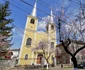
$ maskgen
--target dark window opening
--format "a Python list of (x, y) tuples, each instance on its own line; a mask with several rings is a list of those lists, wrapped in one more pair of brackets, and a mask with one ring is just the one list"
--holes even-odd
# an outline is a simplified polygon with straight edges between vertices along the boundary
[(25, 55), (25, 60), (28, 60), (28, 54)]
[(54, 58), (52, 54), (51, 58), (53, 61)]
[(54, 30), (54, 26), (52, 24), (51, 29)]
[(32, 39), (30, 38), (28, 38), (26, 44), (27, 45), (31, 45)]
[(83, 61), (83, 56), (81, 58)]
[(47, 30), (48, 32), (48, 28), (47, 26)]
[(33, 19), (31, 19), (30, 23), (34, 24), (35, 22), (35, 20)]
[(54, 42), (51, 42), (51, 48), (54, 48)]
[(80, 58), (78, 55), (77, 57), (78, 61)]

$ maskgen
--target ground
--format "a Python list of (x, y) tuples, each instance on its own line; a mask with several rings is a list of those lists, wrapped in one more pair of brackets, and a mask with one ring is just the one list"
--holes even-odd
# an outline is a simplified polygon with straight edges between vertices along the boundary
[[(72, 68), (59, 68), (53, 67), (55, 68), (51, 68), (48, 70), (75, 70)], [(85, 70), (85, 69), (77, 69), (80, 70)]]
[[(62, 68), (55, 66), (57, 67), (50, 67), (49, 70), (75, 70), (72, 68)], [(18, 69), (14, 68), (16, 69), (9, 69), (12, 70), (47, 70), (45, 69), (29, 69), (17, 68)], [(80, 70), (85, 70), (85, 69), (77, 69)]]
[[(30, 66), (18, 66), (13, 68), (7, 67), (1, 67), (0, 65), (0, 70), (46, 70), (48, 70), (44, 68), (44, 69), (42, 67), (38, 68), (34, 67), (36, 68), (31, 67), (30, 69)], [(74, 68), (73, 68), (70, 66), (71, 67), (65, 66), (62, 68), (61, 68), (60, 64), (59, 66), (53, 67), (49, 67), (49, 70), (74, 70)], [(77, 69), (80, 70), (85, 70), (85, 69)]]

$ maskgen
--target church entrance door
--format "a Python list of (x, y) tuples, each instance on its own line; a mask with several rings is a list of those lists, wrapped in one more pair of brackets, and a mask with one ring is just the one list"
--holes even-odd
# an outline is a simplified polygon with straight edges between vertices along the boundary
[(43, 55), (42, 54), (38, 54), (37, 57), (37, 64), (41, 64)]

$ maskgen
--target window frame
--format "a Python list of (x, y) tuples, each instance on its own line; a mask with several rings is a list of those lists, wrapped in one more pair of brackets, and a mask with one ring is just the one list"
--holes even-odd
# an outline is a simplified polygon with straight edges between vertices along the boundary
[(51, 42), (51, 48), (54, 48), (54, 42)]
[(25, 54), (24, 59), (24, 60), (28, 60), (28, 54)]
[(51, 25), (51, 29), (54, 30), (54, 25)]
[(32, 43), (32, 39), (31, 38), (27, 38), (26, 42), (26, 46), (30, 46)]
[(35, 19), (31, 18), (30, 23), (33, 24), (35, 23)]

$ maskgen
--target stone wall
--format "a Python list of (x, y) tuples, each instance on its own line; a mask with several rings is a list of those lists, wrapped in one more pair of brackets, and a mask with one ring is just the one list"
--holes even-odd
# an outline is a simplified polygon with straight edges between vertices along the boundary
[(9, 70), (10, 68), (14, 68), (16, 60), (17, 59), (13, 59), (9, 60), (0, 60), (0, 70)]

